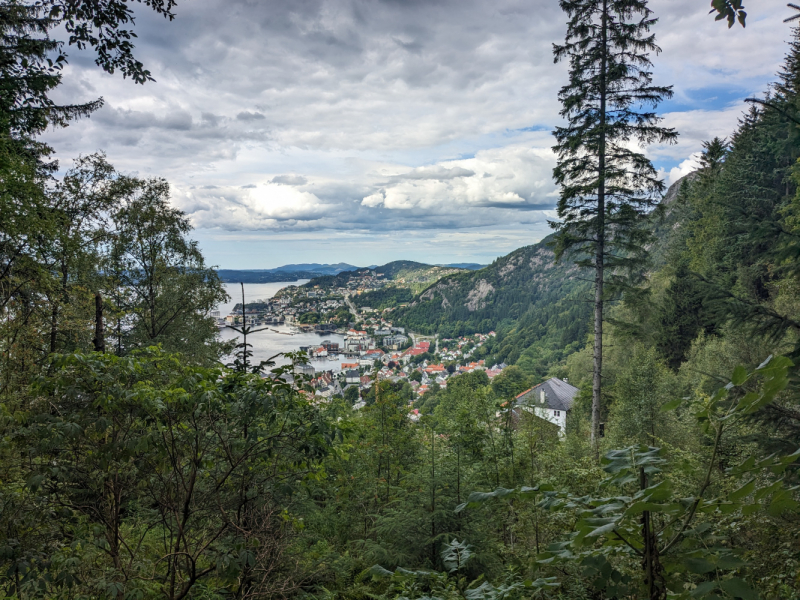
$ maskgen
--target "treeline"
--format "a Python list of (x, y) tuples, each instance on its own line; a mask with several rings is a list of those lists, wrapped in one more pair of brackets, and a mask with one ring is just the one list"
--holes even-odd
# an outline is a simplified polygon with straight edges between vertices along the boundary
[(101, 153), (77, 159), (74, 166), (60, 180), (45, 173), (34, 163), (30, 165), (34, 176), (23, 194), (12, 187), (18, 174), (17, 165), (6, 163), (3, 175), (7, 186), (0, 200), (2, 296), (3, 319), (0, 330), (5, 341), (2, 356), (3, 387), (12, 389), (36, 376), (48, 364), (51, 354), (102, 349), (125, 355), (138, 348), (159, 344), (166, 350), (182, 353), (187, 361), (204, 364), (215, 359), (221, 350), (209, 312), (227, 297), (214, 271), (207, 267), (197, 245), (187, 236), (191, 228), (184, 215), (169, 205), (169, 186), (163, 179), (144, 180), (118, 174)]
[(320, 274), (316, 272), (306, 271), (256, 271), (223, 269), (218, 269), (217, 274), (221, 281), (225, 283), (261, 283), (284, 282), (295, 282), (301, 279), (311, 279), (319, 276)]
[(352, 296), (352, 302), (358, 307), (369, 307), (377, 310), (381, 310), (387, 308), (395, 308), (404, 303), (409, 303), (413, 298), (413, 293), (409, 288), (391, 287), (387, 287)]

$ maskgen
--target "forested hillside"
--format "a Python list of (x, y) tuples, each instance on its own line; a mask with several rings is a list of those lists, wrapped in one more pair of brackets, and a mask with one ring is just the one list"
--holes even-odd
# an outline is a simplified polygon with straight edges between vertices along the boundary
[(217, 269), (217, 273), (221, 281), (227, 283), (259, 283), (296, 281), (300, 279), (309, 279), (326, 275), (336, 275), (344, 271), (357, 270), (355, 266), (344, 263), (332, 264), (304, 263), (306, 264), (292, 264), (270, 269), (253, 269), (247, 270), (225, 269)]
[(468, 270), (458, 267), (429, 265), (413, 261), (400, 260), (370, 268), (363, 268), (332, 275), (316, 277), (303, 286), (309, 288), (332, 289), (347, 287), (348, 283), (364, 277), (373, 277), (377, 280), (391, 282), (393, 286), (419, 291), (428, 285), (450, 274)]
[(587, 303), (590, 287), (586, 274), (569, 261), (555, 264), (551, 236), (536, 244), (519, 249), (480, 270), (452, 275), (429, 287), (415, 298), (407, 308), (398, 313), (397, 321), (411, 330), (429, 334), (437, 333), (446, 338), (479, 332), (498, 331), (497, 341), (491, 349), (493, 360), (515, 363), (524, 355), (527, 366), (550, 364), (584, 344), (590, 310)]
[[(495, 329), (500, 333), (479, 351), (514, 364), (501, 371), (438, 365), (417, 368), (372, 360), (338, 392), (324, 397), (306, 371), (306, 354), (291, 353), (285, 368), (255, 361), (249, 344), (223, 345), (209, 311), (227, 296), (216, 272), (207, 266), (186, 215), (172, 206), (167, 181), (123, 175), (100, 153), (84, 156), (59, 172), (48, 159), (55, 151), (37, 139), (44, 130), (89, 114), (101, 103), (61, 107), (50, 97), (61, 81), (59, 45), (47, 37), (71, 26), (104, 68), (150, 83), (149, 72), (131, 55), (129, 3), (116, 0), (0, 4), (0, 253), (0, 597), (11, 600), (792, 600), (800, 598), (800, 67), (800, 30), (769, 98), (750, 107), (728, 139), (707, 140), (697, 172), (668, 194), (664, 214), (645, 215), (643, 267), (608, 293), (603, 333), (602, 391), (595, 384), (597, 346), (589, 340), (590, 278), (567, 255), (557, 264), (547, 241), (518, 250), (477, 272), (458, 272), (422, 289), (399, 319), (413, 329), (450, 335)], [(561, 7), (577, 16), (581, 35), (595, 35), (590, 51), (607, 42), (608, 19), (645, 35), (652, 21), (645, 1), (570, 0)], [(403, 261), (374, 269), (397, 283), (443, 274), (438, 268)], [(524, 394), (536, 404), (519, 404), (520, 394), (552, 376), (571, 396), (553, 407), (545, 394)], [(411, 289), (380, 285), (371, 300), (397, 304)], [(601, 391), (600, 436), (594, 436), (594, 392)], [(141, 7), (169, 14), (172, 2), (149, 2)], [(349, 272), (314, 284), (321, 287), (351, 281)], [(91, 38), (91, 26), (103, 27), (103, 39)], [(426, 377), (425, 393), (413, 390)]]

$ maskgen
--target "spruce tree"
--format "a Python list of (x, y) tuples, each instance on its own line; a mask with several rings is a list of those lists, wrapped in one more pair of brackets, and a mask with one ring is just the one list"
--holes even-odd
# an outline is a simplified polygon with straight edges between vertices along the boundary
[(561, 188), (558, 209), (556, 256), (558, 260), (566, 253), (574, 254), (577, 265), (594, 268), (594, 340), (592, 442), (597, 449), (601, 406), (602, 341), (605, 276), (619, 274), (640, 264), (650, 235), (645, 222), (648, 214), (657, 204), (664, 190), (664, 185), (648, 158), (634, 148), (635, 144), (672, 143), (678, 135), (674, 130), (660, 126), (661, 119), (653, 111), (662, 99), (672, 97), (672, 88), (652, 84), (650, 54), (660, 51), (650, 30), (656, 22), (645, 0), (561, 0), (560, 5), (569, 18), (565, 44), (554, 46), (555, 62), (569, 60), (569, 83), (558, 93), (567, 125), (555, 128), (557, 163), (553, 176)]

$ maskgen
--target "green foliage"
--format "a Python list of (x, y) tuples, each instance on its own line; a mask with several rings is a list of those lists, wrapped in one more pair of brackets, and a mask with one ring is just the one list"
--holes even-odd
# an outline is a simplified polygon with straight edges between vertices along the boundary
[(318, 312), (314, 311), (310, 311), (300, 315), (296, 321), (300, 324), (315, 324), (320, 322), (320, 316)]
[(665, 185), (648, 158), (631, 145), (634, 140), (641, 146), (656, 143), (674, 143), (678, 135), (673, 129), (662, 127), (654, 109), (661, 100), (672, 96), (672, 87), (653, 86), (650, 55), (661, 52), (650, 29), (657, 23), (645, 0), (561, 0), (559, 4), (568, 17), (565, 44), (554, 46), (555, 61), (569, 60), (569, 83), (560, 89), (561, 115), (568, 125), (555, 127), (557, 165), (552, 173), (560, 189), (557, 210), (559, 220), (551, 223), (557, 231), (555, 242), (556, 260), (569, 254), (577, 266), (594, 270), (593, 389), (591, 440), (596, 449), (600, 434), (602, 399), (603, 327), (607, 279), (619, 286), (627, 276), (638, 276), (647, 259), (647, 249), (654, 235), (648, 224), (650, 213), (656, 208)]
[[(14, 532), (4, 540), (2, 587), (7, 595), (53, 598), (79, 591), (97, 597), (149, 597), (237, 590), (252, 593), (297, 586), (290, 566), (277, 559), (296, 532), (279, 507), (304, 478), (316, 476), (316, 463), (328, 453), (333, 431), (326, 419), (282, 379), (184, 366), (177, 357), (153, 348), (124, 357), (98, 353), (56, 356), (53, 375), (39, 382), (34, 402), (19, 406), (4, 449), (16, 489), (3, 487), (3, 503), (14, 511), (4, 515), (4, 530)], [(21, 528), (35, 524), (48, 547)]]
[(115, 346), (119, 353), (160, 342), (166, 350), (183, 352), (188, 359), (207, 363), (217, 358), (223, 350), (216, 341), (216, 327), (208, 315), (213, 308), (228, 297), (214, 270), (207, 267), (196, 242), (188, 238), (191, 226), (184, 214), (169, 205), (169, 186), (163, 179), (129, 180), (125, 201), (111, 214), (116, 232), (109, 244), (103, 267), (110, 285), (107, 290), (116, 311)]
[(613, 386), (609, 391), (612, 398), (609, 419), (613, 425), (608, 427), (608, 435), (616, 445), (643, 444), (652, 446), (666, 442), (673, 443), (679, 440), (685, 433), (673, 413), (666, 413), (659, 409), (675, 392), (677, 378), (669, 372), (660, 360), (654, 347), (649, 349), (636, 345), (627, 355), (628, 360), (616, 374)]
[(712, 8), (710, 13), (716, 12), (715, 21), (727, 20), (728, 28), (732, 28), (736, 21), (744, 28), (746, 24), (746, 18), (747, 14), (744, 10), (742, 0), (712, 0), (711, 3)]
[(409, 303), (413, 298), (413, 294), (410, 289), (401, 287), (386, 287), (381, 289), (367, 292), (353, 296), (352, 301), (358, 307), (370, 307), (377, 310), (381, 310), (387, 308), (394, 308), (404, 303)]
[(578, 262), (585, 267), (618, 269), (635, 267), (650, 234), (644, 217), (657, 203), (664, 186), (648, 158), (626, 146), (632, 138), (644, 143), (673, 143), (678, 135), (674, 130), (658, 126), (661, 120), (655, 113), (640, 110), (645, 105), (655, 107), (661, 100), (672, 96), (671, 87), (653, 86), (649, 54), (660, 52), (650, 31), (656, 21), (644, 0), (562, 0), (560, 4), (569, 19), (565, 43), (554, 47), (555, 61), (569, 60), (570, 82), (560, 90), (559, 96), (568, 125), (554, 129), (558, 162), (553, 175), (561, 188), (558, 210), (557, 258), (567, 251), (579, 252)]
[[(687, 497), (673, 482), (681, 473), (666, 475), (663, 469), (667, 463), (659, 448), (644, 445), (609, 451), (602, 460), (603, 469), (608, 475), (599, 485), (599, 492), (617, 492), (603, 497), (598, 494), (582, 495), (567, 491), (557, 492), (541, 487), (500, 488), (490, 493), (473, 493), (460, 510), (477, 507), (486, 502), (509, 498), (535, 498), (541, 492), (545, 497), (538, 503), (542, 508), (575, 512), (579, 519), (566, 541), (554, 544), (537, 558), (541, 565), (564, 561), (580, 563), (596, 589), (610, 597), (623, 597), (631, 594), (652, 599), (706, 597), (718, 590), (739, 599), (758, 596), (740, 577), (721, 574), (740, 570), (745, 564), (731, 546), (722, 542), (713, 524), (723, 515), (748, 515), (764, 510), (773, 516), (795, 511), (800, 505), (784, 482), (786, 469), (800, 457), (800, 451), (786, 456), (750, 457), (728, 470), (739, 486), (732, 490), (711, 496), (723, 432), (774, 401), (788, 384), (791, 361), (785, 357), (770, 358), (753, 370), (738, 366), (727, 384), (710, 395), (701, 395), (689, 401), (676, 400), (663, 406), (661, 410), (672, 411), (684, 404), (712, 445), (704, 474), (694, 495)], [(697, 574), (692, 581), (695, 587), (687, 587), (687, 573)], [(704, 575), (714, 572), (717, 576), (709, 581)]]
[(441, 555), (447, 572), (415, 571), (398, 567), (393, 573), (377, 564), (366, 572), (376, 580), (388, 580), (387, 591), (380, 597), (440, 600), (492, 600), (542, 597), (539, 592), (560, 587), (554, 578), (539, 578), (533, 581), (524, 579), (512, 571), (508, 573), (501, 585), (495, 586), (480, 577), (470, 582), (464, 577), (457, 576), (472, 556), (469, 545), (455, 539), (450, 543), (445, 545)]
[(513, 398), (531, 387), (530, 380), (520, 368), (516, 366), (511, 366), (503, 370), (500, 374), (495, 376), (491, 383), (492, 388), (496, 396), (500, 398), (507, 399)]
[(359, 399), (359, 390), (358, 386), (352, 385), (345, 389), (344, 394), (344, 399), (350, 403), (351, 405), (356, 403)]

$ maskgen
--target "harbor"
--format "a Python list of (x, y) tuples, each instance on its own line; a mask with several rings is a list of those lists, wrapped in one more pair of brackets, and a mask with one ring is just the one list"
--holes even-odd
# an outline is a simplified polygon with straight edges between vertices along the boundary
[[(258, 331), (247, 336), (253, 354), (252, 361), (257, 362), (287, 352), (295, 352), (305, 348), (316, 348), (326, 341), (336, 344), (340, 348), (344, 347), (345, 336), (330, 330), (315, 331), (313, 326), (299, 326), (274, 317), (262, 320), (254, 319), (248, 322)], [(300, 280), (293, 282), (280, 282), (257, 284), (244, 284), (245, 299), (248, 304), (272, 299), (279, 290), (289, 285), (301, 286), (308, 280)], [(231, 299), (217, 308), (219, 321), (224, 321), (224, 317), (232, 314), (235, 306), (242, 301), (242, 289), (240, 284), (226, 283), (224, 286)], [(337, 372), (341, 370), (340, 362), (334, 354), (312, 357), (309, 361), (316, 371), (330, 371)], [(220, 339), (241, 341), (242, 335), (226, 325), (220, 325)], [(275, 359), (276, 366), (287, 364), (292, 362), (284, 356), (280, 356)]]

